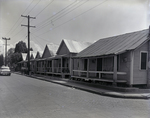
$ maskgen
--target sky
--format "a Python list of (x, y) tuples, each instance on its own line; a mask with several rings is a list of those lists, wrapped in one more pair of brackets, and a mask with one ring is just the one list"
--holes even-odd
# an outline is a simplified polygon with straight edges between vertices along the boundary
[[(28, 21), (26, 17), (21, 17), (21, 15), (27, 16), (28, 15), (32, 17), (36, 17), (36, 19), (30, 19), (30, 26), (36, 26), (36, 28), (30, 27), (30, 34), (31, 46), (34, 51), (40, 51), (44, 50), (46, 44), (52, 43), (55, 45), (60, 45), (62, 39), (76, 40), (82, 42), (93, 42), (106, 37), (114, 36), (131, 32), (142, 30), (148, 28), (150, 23), (150, 9), (149, 0), (0, 0), (0, 36), (12, 39), (8, 41), (8, 48), (13, 47), (21, 40), (27, 43), (27, 27), (20, 25), (27, 25)], [(4, 40), (0, 39), (0, 53), (4, 53), (4, 46), (3, 48)]]

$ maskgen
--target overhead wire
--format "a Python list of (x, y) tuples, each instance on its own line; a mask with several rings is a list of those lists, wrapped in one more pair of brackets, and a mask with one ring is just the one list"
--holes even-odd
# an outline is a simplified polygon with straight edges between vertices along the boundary
[[(56, 16), (57, 19), (53, 21), (53, 19), (51, 19), (51, 21), (52, 25), (54, 21), (55, 22), (57, 20), (58, 20), (71, 12), (83, 5), (90, 0), (86, 0), (86, 1), (72, 9), (64, 14), (59, 14), (61, 15), (57, 18)], [(42, 29), (42, 28), (46, 28), (44, 27), (50, 25), (49, 21), (48, 23), (44, 24), (42, 27), (38, 27), (38, 29), (34, 31), (38, 31)], [(55, 19), (55, 18), (54, 17), (54, 19)]]
[[(7, 35), (11, 32), (15, 25), (17, 24), (21, 17), (18, 18), (18, 19), (11, 28), (6, 34)], [(26, 9), (24, 10), (22, 14), (24, 14), (26, 11), (30, 6), (33, 2), (35, 0), (31, 0), (33, 1), (31, 2), (30, 3)], [(22, 22), (22, 21), (21, 20), (21, 22)]]
[(40, 11), (35, 17), (39, 16), (46, 8), (54, 2), (54, 0), (52, 0), (49, 4)]
[[(63, 23), (53, 28), (53, 30), (60, 27), (60, 26), (64, 25), (69, 22), (78, 17), (79, 17), (84, 14), (90, 11), (91, 10), (92, 10), (97, 7), (101, 5), (107, 1), (109, 0), (104, 0), (106, 1), (101, 2), (93, 7), (84, 12), (83, 12), (80, 14), (74, 17)], [(49, 30), (39, 35), (38, 36), (45, 34), (51, 31), (52, 30)]]
[[(87, 2), (90, 0), (88, 0), (86, 1), (74, 8), (64, 14), (60, 14), (60, 16), (58, 16), (58, 19), (56, 15), (56, 19), (54, 18), (55, 19), (51, 19), (51, 24), (54, 25), (53, 23), (57, 20), (58, 20), (71, 12), (83, 5)], [(45, 27), (46, 26), (50, 25), (49, 21), (48, 23), (46, 23), (42, 26), (37, 29), (36, 31), (38, 31)]]
[(71, 12), (83, 5), (89, 1), (90, 0), (88, 0), (84, 2), (70, 11), (55, 19), (55, 18), (51, 20), (54, 22), (58, 20)]
[(39, 4), (41, 0), (39, 0), (34, 6), (28, 13), (28, 14), (31, 13), (32, 10)]
[[(41, 38), (39, 38), (37, 39), (37, 36), (33, 35), (30, 37), (33, 39), (32, 42), (34, 39), (34, 42), (38, 43), (38, 46), (40, 44), (40, 45), (44, 50), (44, 45), (42, 45), (43, 43), (41, 45), (41, 41), (40, 43), (41, 40)], [(40, 41), (38, 40), (39, 39), (40, 39)], [(35, 39), (36, 39), (36, 40), (35, 40)]]
[(43, 40), (47, 42), (50, 42), (48, 41), (47, 40), (36, 35), (34, 34), (36, 33), (30, 33), (32, 34), (36, 37)]
[(35, 25), (41, 26), (39, 25), (42, 25), (46, 23), (44, 22), (49, 22), (49, 18), (50, 19), (58, 15), (69, 7), (73, 5), (76, 1), (72, 3), (67, 6), (52, 16), (51, 16), (43, 21)]
[[(28, 14), (38, 5), (41, 0), (40, 0), (33, 6), (35, 7), (31, 7), (33, 8), (26, 14)], [(11, 37), (14, 37), (21, 32), (24, 28), (21, 29), (21, 30)], [(17, 24), (19, 25), (16, 27), (17, 28), (12, 31), (15, 31), (21, 24)], [(20, 23), (25, 19), (23, 18), (21, 22)], [(33, 2), (35, 0), (31, 1)]]
[(24, 41), (25, 41), (26, 37), (27, 39), (27, 34), (24, 39), (21, 40)]
[[(36, 15), (36, 17), (42, 13), (54, 0), (52, 0), (47, 6)], [(33, 5), (35, 6), (28, 12), (28, 14), (38, 5), (41, 0), (40, 0), (35, 4), (37, 5)], [(14, 35), (12, 36), (14, 37), (21, 32), (24, 28), (21, 29), (21, 30)], [(35, 0), (31, 1), (33, 2)], [(20, 22), (21, 23), (23, 20)], [(19, 26), (19, 25), (18, 24), (18, 26)]]

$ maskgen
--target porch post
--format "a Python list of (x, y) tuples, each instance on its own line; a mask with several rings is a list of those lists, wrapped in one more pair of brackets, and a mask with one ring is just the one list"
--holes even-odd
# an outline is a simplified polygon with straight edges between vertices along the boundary
[(45, 73), (47, 76), (48, 68), (48, 60), (45, 60)]
[(147, 69), (148, 73), (147, 82), (147, 86), (150, 87), (150, 40), (149, 38), (148, 45), (148, 71)]
[(89, 57), (87, 60), (87, 78), (89, 78)]
[(69, 68), (70, 72), (70, 76), (72, 76), (73, 71), (72, 73), (73, 67), (73, 60), (70, 56), (70, 70)]
[(117, 82), (117, 55), (115, 55), (114, 58), (114, 67), (113, 72), (114, 70), (113, 79), (113, 85), (116, 86), (117, 85), (116, 80)]
[(134, 58), (134, 54), (132, 50), (130, 53), (130, 75), (129, 86), (132, 87), (133, 81), (133, 70)]
[(54, 73), (54, 58), (52, 61), (52, 73)]
[(62, 79), (64, 77), (63, 70), (63, 57), (61, 57), (61, 73)]

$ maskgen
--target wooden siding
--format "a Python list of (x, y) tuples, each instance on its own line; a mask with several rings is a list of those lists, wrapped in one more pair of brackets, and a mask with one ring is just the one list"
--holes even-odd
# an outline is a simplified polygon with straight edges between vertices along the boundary
[(121, 75), (118, 75), (118, 78), (127, 80), (128, 85), (129, 83), (130, 79), (129, 81), (130, 77), (130, 52), (125, 52), (127, 53), (120, 54), (119, 65), (120, 63), (118, 70), (120, 72), (126, 72), (126, 75), (122, 75), (124, 76)]
[[(79, 59), (73, 59), (72, 61), (73, 65), (72, 66), (72, 70), (79, 70)], [(73, 72), (73, 75), (78, 75), (78, 73), (77, 72)]]
[[(97, 59), (93, 58), (95, 59), (89, 59), (89, 71), (97, 71), (97, 65), (96, 67), (97, 63), (97, 61), (96, 63)], [(96, 77), (97, 74), (95, 73), (89, 73), (89, 77)]]
[(150, 39), (148, 42), (148, 80), (147, 83), (148, 81), (148, 86), (150, 86)]
[(133, 74), (133, 84), (147, 84), (147, 70), (140, 70), (140, 55), (141, 51), (148, 51), (148, 43), (146, 43), (134, 51), (134, 66), (133, 71), (134, 69)]
[(63, 42), (59, 50), (59, 52), (57, 52), (57, 55), (61, 55), (68, 54), (70, 53), (65, 43)]
[(45, 58), (51, 56), (47, 46), (46, 47), (43, 53), (42, 58)]
[(43, 53), (42, 58), (45, 58), (54, 56), (53, 53), (54, 52), (50, 52), (51, 50), (50, 51), (47, 45), (46, 46)]

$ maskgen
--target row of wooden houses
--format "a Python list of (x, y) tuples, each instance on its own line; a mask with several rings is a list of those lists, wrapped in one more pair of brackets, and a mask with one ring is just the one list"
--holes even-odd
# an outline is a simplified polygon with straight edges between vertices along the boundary
[[(89, 43), (80, 42), (69, 40), (63, 39), (59, 46), (54, 49), (50, 47), (52, 46), (46, 45), (43, 53), (38, 52), (35, 56), (31, 53), (31, 73), (36, 74), (45, 74), (51, 76), (58, 75), (62, 77), (68, 77), (86, 80), (94, 81), (98, 81), (111, 83), (116, 86), (119, 82), (129, 86), (138, 85), (150, 85), (150, 42), (149, 37), (150, 32), (148, 28), (145, 30), (139, 31), (125, 34), (117, 36), (101, 39), (94, 43), (93, 44)], [(19, 64), (20, 68), (27, 67), (27, 60), (23, 60), (17, 64)]]

